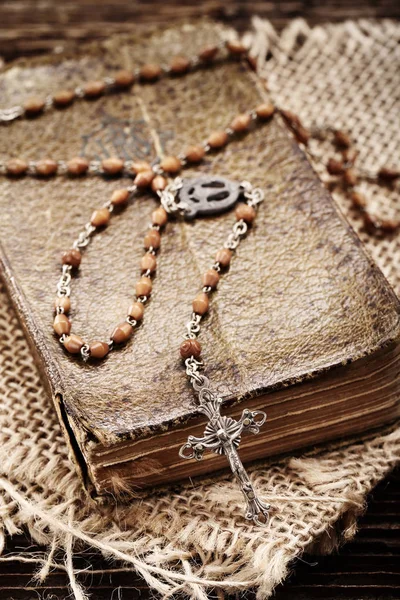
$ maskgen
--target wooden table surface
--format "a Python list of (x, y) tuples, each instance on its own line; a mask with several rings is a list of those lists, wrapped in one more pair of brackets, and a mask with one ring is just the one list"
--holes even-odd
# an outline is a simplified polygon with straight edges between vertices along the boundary
[[(338, 0), (329, 2), (300, 0), (277, 2), (255, 0), (243, 1), (215, 0), (168, 2), (161, 0), (140, 1), (118, 0), (10, 0), (0, 2), (0, 57), (7, 61), (23, 56), (72, 49), (83, 41), (102, 39), (113, 33), (122, 33), (139, 27), (143, 28), (184, 19), (206, 16), (221, 20), (243, 31), (249, 26), (251, 16), (255, 14), (270, 19), (279, 30), (292, 18), (302, 16), (312, 24), (351, 18), (400, 18), (400, 0)], [(346, 545), (337, 554), (326, 557), (307, 556), (293, 564), (294, 574), (277, 591), (275, 600), (317, 600), (392, 600), (400, 597), (400, 469), (380, 484), (371, 496), (367, 513), (360, 521), (359, 531), (353, 542)], [(91, 600), (131, 600), (150, 597), (144, 584), (122, 568), (112, 568), (100, 556), (87, 553), (75, 566), (84, 568), (91, 564), (91, 569), (80, 576), (80, 581), (90, 588)], [(10, 562), (0, 564), (0, 600), (64, 600), (71, 595), (64, 571), (53, 571), (44, 585), (36, 586), (31, 582), (35, 567), (31, 564)], [(6, 553), (12, 553), (23, 549), (33, 553), (41, 549), (22, 534), (8, 541)]]

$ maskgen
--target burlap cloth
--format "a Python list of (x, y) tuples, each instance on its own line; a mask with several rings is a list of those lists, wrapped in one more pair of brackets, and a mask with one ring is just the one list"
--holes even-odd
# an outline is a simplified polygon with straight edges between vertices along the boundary
[[(48, 546), (48, 554), (34, 556), (40, 569), (38, 577), (43, 580), (55, 564), (56, 548), (65, 552), (56, 554), (59, 565), (67, 569), (74, 598), (81, 599), (86, 596), (77, 582), (73, 564), (76, 553), (87, 543), (111, 559), (124, 561), (139, 572), (163, 598), (183, 590), (191, 597), (204, 599), (212, 587), (226, 592), (257, 589), (259, 599), (266, 598), (287, 573), (289, 563), (306, 549), (328, 553), (338, 542), (351, 538), (356, 530), (356, 519), (364, 507), (366, 495), (394, 466), (400, 455), (400, 429), (393, 426), (365, 437), (320, 448), (306, 454), (258, 463), (250, 468), (251, 478), (263, 495), (276, 509), (267, 528), (251, 527), (244, 522), (242, 495), (230, 476), (158, 491), (123, 505), (112, 502), (97, 504), (87, 499), (68, 456), (67, 448), (50, 401), (44, 391), (19, 324), (3, 290), (0, 297), (0, 420), (0, 493), (1, 549), (5, 539), (25, 526), (36, 541)], [(268, 81), (272, 96), (281, 105), (298, 113), (307, 125), (318, 121), (340, 126), (352, 133), (361, 152), (360, 164), (373, 170), (384, 164), (393, 165), (400, 146), (399, 55), (400, 25), (389, 21), (377, 23), (363, 21), (309, 28), (302, 20), (293, 21), (279, 37), (268, 23), (256, 20), (252, 43)], [(400, 294), (399, 235), (381, 238), (369, 236), (361, 230), (362, 221), (338, 189), (335, 198), (396, 290)], [(394, 192), (387, 188), (371, 188), (369, 184), (365, 189), (372, 210), (380, 214), (399, 216)], [(333, 154), (328, 144), (314, 145), (313, 151), (326, 157)], [(19, 555), (19, 560), (32, 560), (32, 556)], [(272, 58), (262, 65), (267, 50)]]

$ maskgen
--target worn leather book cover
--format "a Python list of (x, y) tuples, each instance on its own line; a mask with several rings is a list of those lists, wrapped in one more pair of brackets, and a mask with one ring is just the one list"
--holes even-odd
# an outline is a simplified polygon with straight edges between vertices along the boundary
[[(245, 406), (267, 411), (268, 419), (259, 435), (242, 438), (241, 455), (245, 462), (371, 428), (395, 418), (398, 413), (399, 375), (399, 303), (389, 285), (368, 255), (312, 169), (305, 156), (278, 116), (231, 143), (224, 151), (209, 155), (201, 166), (185, 173), (217, 174), (236, 180), (248, 179), (266, 192), (252, 231), (238, 249), (230, 269), (221, 280), (200, 335), (207, 375), (225, 403), (224, 410), (236, 418)], [(201, 435), (206, 421), (196, 413), (196, 403), (178, 353), (202, 272), (211, 265), (216, 251), (222, 246), (235, 220), (232, 212), (192, 221), (171, 220), (163, 237), (154, 289), (143, 323), (126, 346), (95, 365), (67, 355), (52, 332), (53, 305), (62, 251), (69, 249), (93, 210), (104, 202), (123, 181), (94, 176), (72, 177), (0, 179), (1, 272), (24, 327), (87, 488), (98, 494), (166, 482), (226, 467), (224, 457), (208, 454), (200, 462), (180, 460), (178, 450), (189, 434)], [(225, 127), (238, 112), (247, 111), (267, 97), (262, 85), (244, 63), (222, 61), (182, 77), (164, 78), (152, 85), (134, 85), (130, 92), (107, 95), (94, 102), (80, 101), (67, 110), (50, 111), (38, 119), (22, 120), (1, 129), (0, 160), (18, 156), (27, 160), (49, 157), (62, 161), (79, 155), (98, 160), (111, 156), (152, 161), (158, 155), (180, 153), (187, 145), (205, 140), (209, 132)], [(71, 289), (73, 331), (86, 339), (108, 339), (111, 331), (124, 317), (133, 295), (144, 235), (156, 201), (149, 192), (134, 200), (89, 246)], [(0, 77), (1, 107), (15, 106), (33, 93), (45, 95), (102, 77), (117, 69), (189, 54), (220, 39), (221, 27), (208, 23), (163, 30), (146, 36), (112, 39), (75, 56), (46, 58), (12, 64)]]

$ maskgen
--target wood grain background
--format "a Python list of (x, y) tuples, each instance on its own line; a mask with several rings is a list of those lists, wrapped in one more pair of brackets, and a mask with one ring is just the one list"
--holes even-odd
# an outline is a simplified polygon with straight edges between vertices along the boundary
[[(215, 0), (168, 2), (161, 0), (140, 1), (120, 0), (1, 0), (0, 5), (0, 57), (7, 61), (23, 56), (73, 49), (80, 42), (104, 39), (109, 35), (181, 20), (207, 16), (228, 23), (243, 32), (249, 25), (251, 16), (255, 14), (271, 20), (279, 30), (292, 18), (302, 16), (311, 24), (355, 18), (400, 18), (400, 0), (341, 0), (328, 2), (316, 1), (237, 1)], [(338, 554), (326, 557), (307, 556), (295, 563), (293, 576), (276, 592), (275, 600), (391, 600), (400, 598), (400, 469), (379, 485), (370, 498), (368, 511), (361, 521), (359, 531), (354, 541), (344, 546)], [(91, 600), (128, 600), (145, 599), (151, 596), (143, 583), (123, 568), (112, 568), (101, 557), (87, 552), (75, 566), (90, 570), (81, 574), (79, 578), (84, 585), (90, 586)], [(64, 600), (71, 596), (64, 571), (53, 571), (45, 585), (37, 586), (31, 581), (35, 568), (32, 564), (0, 563), (0, 600)], [(9, 541), (6, 550), (9, 555), (22, 549), (32, 553), (41, 551), (22, 533)]]

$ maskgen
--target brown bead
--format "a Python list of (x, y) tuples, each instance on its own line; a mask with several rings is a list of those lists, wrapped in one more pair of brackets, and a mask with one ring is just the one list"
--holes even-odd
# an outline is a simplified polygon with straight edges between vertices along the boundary
[(197, 294), (192, 303), (193, 310), (196, 314), (203, 315), (208, 311), (209, 305), (209, 299), (207, 294), (203, 292), (202, 292), (198, 294)]
[(248, 54), (246, 58), (247, 58), (247, 62), (249, 63), (250, 67), (253, 71), (257, 71), (257, 58), (254, 56), (250, 56), (250, 54)]
[(378, 177), (384, 180), (389, 181), (393, 181), (400, 177), (400, 171), (392, 168), (387, 167), (383, 167), (379, 170), (378, 175)]
[(217, 149), (222, 147), (227, 144), (228, 139), (228, 135), (225, 131), (221, 130), (219, 131), (212, 132), (207, 141), (208, 145), (213, 149)]
[(167, 184), (167, 180), (162, 176), (160, 175), (156, 175), (158, 176), (155, 176), (151, 183), (151, 189), (155, 192), (164, 190)]
[(132, 172), (136, 174), (145, 171), (149, 171), (151, 170), (151, 166), (148, 162), (144, 161), (137, 161), (132, 164)]
[(139, 302), (134, 302), (130, 307), (128, 313), (128, 315), (137, 321), (139, 321), (143, 318), (144, 312), (144, 308), (143, 303)]
[(154, 255), (149, 253), (146, 253), (141, 259), (141, 267), (142, 271), (148, 271), (152, 272), (156, 270), (157, 262), (157, 261)]
[(77, 176), (85, 174), (89, 168), (89, 162), (85, 159), (81, 157), (76, 157), (67, 162), (67, 169), (69, 174)]
[(218, 262), (221, 266), (221, 267), (226, 268), (230, 264), (232, 257), (233, 254), (231, 250), (227, 248), (221, 248), (217, 253), (215, 258), (217, 263)]
[(168, 214), (165, 209), (161, 206), (152, 212), (152, 223), (155, 225), (164, 226), (167, 222), (168, 218)]
[(151, 170), (147, 170), (149, 171), (143, 171), (138, 173), (135, 178), (134, 180), (134, 184), (139, 188), (145, 188), (150, 186), (155, 176), (154, 172)]
[(354, 186), (357, 184), (358, 180), (357, 174), (354, 168), (348, 168), (350, 169), (346, 169), (343, 175), (343, 180), (346, 186)]
[(42, 98), (36, 97), (32, 97), (25, 102), (23, 106), (25, 113), (29, 116), (33, 116), (38, 114), (43, 111), (43, 110), (45, 106), (45, 102)]
[(328, 160), (327, 166), (327, 170), (329, 174), (334, 175), (338, 175), (343, 174), (344, 170), (344, 165), (342, 161), (337, 160), (333, 158), (332, 158)]
[(338, 130), (334, 132), (334, 140), (336, 144), (342, 148), (349, 148), (351, 145), (351, 140), (349, 136), (344, 132), (340, 130)]
[(55, 333), (60, 336), (64, 334), (69, 334), (71, 329), (71, 324), (69, 320), (65, 314), (57, 314), (54, 319), (53, 326)]
[(199, 59), (205, 62), (208, 62), (213, 60), (218, 53), (219, 49), (218, 46), (213, 45), (210, 45), (206, 46), (200, 51), (198, 55)]
[(85, 97), (90, 99), (95, 98), (99, 96), (104, 93), (105, 89), (105, 82), (101, 80), (97, 80), (99, 81), (93, 81), (89, 82), (85, 85), (83, 89)]
[(62, 258), (62, 264), (66, 264), (71, 266), (75, 268), (78, 268), (81, 262), (82, 257), (81, 252), (77, 249), (73, 248), (63, 253)]
[(114, 157), (109, 158), (105, 159), (100, 163), (104, 172), (109, 175), (116, 175), (121, 173), (124, 168), (124, 160)]
[(253, 222), (255, 218), (256, 214), (254, 207), (250, 206), (249, 205), (244, 203), (239, 203), (235, 211), (235, 216), (238, 221), (242, 220), (249, 224)]
[(364, 195), (359, 192), (355, 191), (354, 190), (351, 194), (351, 199), (354, 206), (360, 209), (365, 209), (366, 205), (366, 199)]
[(115, 85), (118, 87), (123, 88), (127, 88), (131, 86), (134, 82), (134, 75), (132, 71), (126, 70), (120, 70), (114, 75)]
[(201, 353), (201, 346), (199, 342), (195, 339), (190, 339), (183, 341), (180, 347), (180, 353), (182, 358), (185, 359), (189, 358), (193, 356), (195, 359), (199, 358)]
[(301, 125), (299, 127), (298, 125), (294, 131), (294, 133), (295, 137), (298, 143), (304, 144), (306, 146), (308, 143), (311, 136), (309, 131)]
[(6, 164), (6, 170), (8, 175), (19, 176), (25, 174), (28, 168), (28, 164), (24, 161), (20, 159), (16, 158), (14, 159), (10, 159)]
[(186, 150), (185, 157), (188, 162), (197, 163), (201, 161), (204, 157), (205, 153), (203, 146), (199, 145), (194, 145), (192, 146), (191, 146)]
[(130, 192), (125, 188), (115, 190), (112, 194), (111, 199), (111, 203), (114, 205), (120, 205), (124, 204), (128, 201)]
[(145, 236), (144, 241), (144, 246), (147, 250), (151, 248), (156, 249), (160, 248), (161, 238), (160, 233), (156, 230), (151, 228)]
[(94, 341), (89, 344), (89, 349), (90, 357), (100, 359), (105, 357), (108, 353), (110, 348), (109, 347), (107, 343), (99, 341)]
[(271, 118), (274, 113), (275, 109), (274, 105), (270, 102), (266, 102), (257, 106), (255, 110), (257, 117), (261, 119), (266, 119), (264, 120)]
[(58, 171), (58, 166), (57, 162), (51, 159), (43, 159), (36, 162), (36, 171), (37, 175), (46, 177), (54, 175)]
[(344, 149), (342, 152), (343, 159), (345, 163), (352, 164), (354, 164), (356, 160), (358, 155), (358, 151), (357, 150), (353, 148), (348, 148), (350, 149)]
[(237, 133), (239, 133), (243, 132), (247, 130), (249, 126), (251, 121), (251, 117), (250, 115), (246, 113), (242, 113), (242, 114), (237, 115), (233, 120), (230, 125), (231, 129)]
[(144, 81), (148, 81), (151, 82), (156, 80), (161, 76), (162, 70), (160, 66), (156, 64), (146, 64), (141, 67), (140, 72), (140, 78), (144, 80)]
[(71, 104), (75, 98), (75, 92), (71, 90), (59, 90), (61, 91), (55, 93), (53, 96), (53, 101), (56, 107), (62, 108)]
[(240, 56), (246, 53), (247, 49), (243, 44), (238, 41), (234, 40), (230, 41), (226, 41), (226, 47), (229, 52), (232, 56)]
[(175, 174), (179, 172), (181, 168), (181, 161), (175, 156), (166, 156), (161, 160), (160, 165), (162, 169), (166, 172), (171, 174)]
[(213, 289), (217, 286), (218, 283), (220, 278), (218, 272), (214, 269), (210, 269), (204, 273), (202, 277), (202, 280), (203, 286), (210, 287)]
[(91, 220), (91, 224), (96, 227), (99, 227), (107, 225), (110, 219), (110, 212), (106, 207), (102, 207), (104, 208), (97, 209), (92, 213)]
[(125, 321), (116, 326), (111, 335), (112, 342), (119, 344), (126, 342), (132, 335), (133, 331), (133, 327), (129, 323)]
[(170, 70), (172, 74), (178, 75), (186, 73), (189, 69), (190, 65), (190, 60), (185, 57), (181, 56), (177, 56), (172, 59), (172, 60), (170, 64)]
[(152, 282), (150, 278), (148, 277), (143, 277), (136, 283), (135, 288), (136, 294), (138, 297), (141, 296), (148, 296), (151, 294), (152, 288)]
[(69, 297), (67, 296), (60, 296), (62, 297), (57, 297), (55, 298), (54, 307), (57, 311), (58, 308), (62, 308), (64, 312), (64, 313), (68, 313), (70, 310), (71, 306), (71, 302)]
[(72, 354), (76, 354), (80, 352), (81, 349), (84, 344), (83, 340), (78, 336), (74, 334), (69, 335), (64, 342), (64, 346), (67, 351)]
[(296, 128), (302, 125), (300, 120), (298, 116), (294, 113), (291, 111), (282, 109), (280, 112), (284, 120), (287, 124), (288, 125), (293, 128)]

